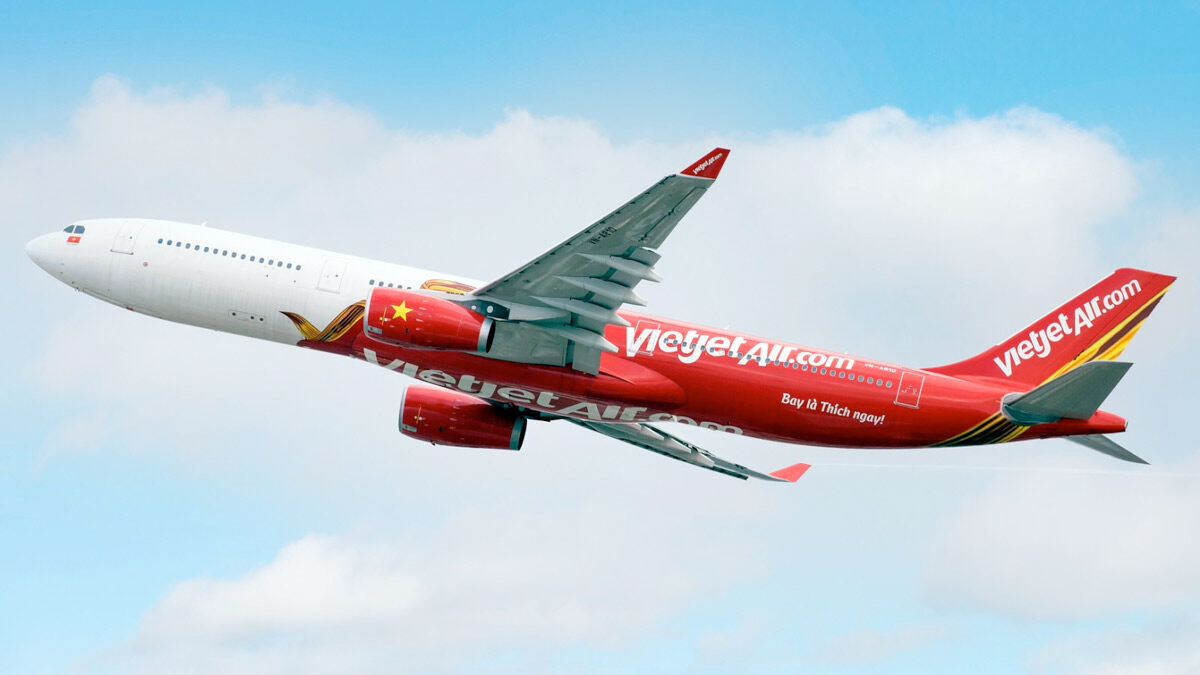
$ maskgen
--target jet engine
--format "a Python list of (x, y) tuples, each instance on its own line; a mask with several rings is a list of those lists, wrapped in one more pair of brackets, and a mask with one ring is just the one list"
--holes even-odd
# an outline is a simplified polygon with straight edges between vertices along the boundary
[(456, 391), (419, 386), (409, 386), (403, 396), (400, 409), (399, 426), (401, 433), (437, 445), (519, 450), (523, 442), (527, 420), (520, 415), (510, 412), (467, 394)]
[(390, 288), (374, 288), (366, 307), (364, 329), (369, 338), (400, 346), (412, 348), (478, 352), (487, 352), (491, 345), (494, 333), (494, 322), (455, 303), (435, 296), (409, 290)]

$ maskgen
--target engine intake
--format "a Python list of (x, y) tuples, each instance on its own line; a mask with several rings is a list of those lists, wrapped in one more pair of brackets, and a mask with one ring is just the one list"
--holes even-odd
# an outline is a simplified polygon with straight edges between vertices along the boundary
[(444, 299), (418, 292), (391, 288), (374, 288), (370, 296), (365, 313), (364, 329), (369, 338), (404, 347), (485, 353), (490, 349), (494, 333), (494, 321)]
[(399, 427), (401, 433), (436, 445), (519, 450), (523, 442), (527, 421), (524, 417), (497, 407), (482, 400), (461, 392), (413, 385), (407, 388), (401, 401)]

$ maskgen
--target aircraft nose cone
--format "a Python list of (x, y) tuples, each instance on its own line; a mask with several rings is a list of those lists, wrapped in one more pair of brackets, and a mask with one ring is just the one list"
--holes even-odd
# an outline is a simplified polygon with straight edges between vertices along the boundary
[(53, 252), (54, 240), (53, 242), (54, 235), (49, 234), (40, 236), (28, 242), (25, 246), (25, 251), (28, 257), (43, 270), (50, 273), (54, 273), (54, 257)]

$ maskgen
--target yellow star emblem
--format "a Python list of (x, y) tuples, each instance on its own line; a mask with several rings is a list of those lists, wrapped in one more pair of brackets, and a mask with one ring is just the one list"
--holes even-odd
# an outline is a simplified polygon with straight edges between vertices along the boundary
[(408, 308), (403, 300), (400, 305), (393, 305), (394, 314), (392, 318), (393, 320), (397, 318), (407, 321), (407, 316), (412, 310), (412, 308)]

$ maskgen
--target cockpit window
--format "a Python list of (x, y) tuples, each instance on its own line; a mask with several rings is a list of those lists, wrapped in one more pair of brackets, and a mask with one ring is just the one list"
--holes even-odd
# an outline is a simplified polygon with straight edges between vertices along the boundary
[(70, 225), (66, 227), (65, 227), (63, 231), (69, 234), (74, 233), (74, 229), (75, 227), (74, 225)]
[(76, 225), (74, 231), (75, 234), (83, 234), (85, 231), (85, 227), (81, 225)]

